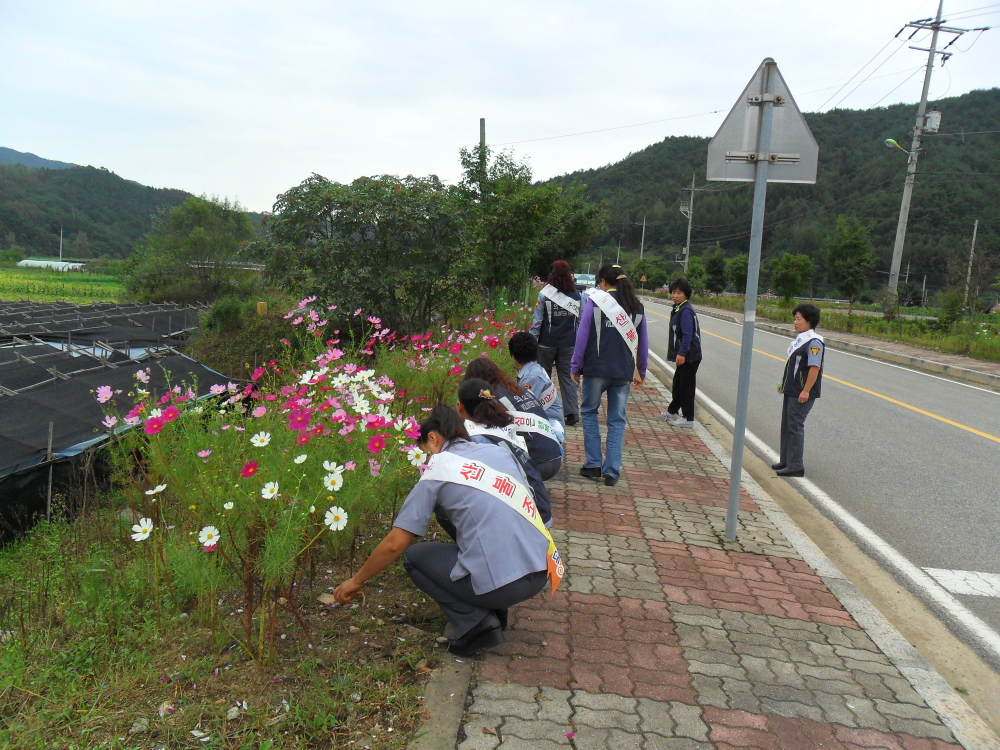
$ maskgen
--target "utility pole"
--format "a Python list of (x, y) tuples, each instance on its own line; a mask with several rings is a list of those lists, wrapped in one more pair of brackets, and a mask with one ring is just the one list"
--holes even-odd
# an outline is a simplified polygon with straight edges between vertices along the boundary
[(926, 281), (927, 275), (926, 277), (926, 273), (923, 278), (922, 289), (921, 308), (925, 307), (926, 303)]
[(889, 277), (886, 305), (887, 313), (894, 313), (898, 305), (897, 292), (902, 253), (905, 241), (908, 217), (922, 139), (926, 126), (926, 108), (935, 55), (942, 55), (942, 67), (952, 53), (937, 50), (938, 37), (940, 32), (957, 34), (946, 47), (950, 47), (960, 36), (968, 31), (981, 29), (961, 29), (942, 26), (943, 0), (939, 0), (939, 6), (934, 20), (924, 19), (908, 23), (897, 33), (897, 37), (906, 28), (914, 28), (911, 38), (920, 30), (931, 30), (932, 34), (929, 48), (910, 47), (919, 50), (928, 52), (922, 91), (914, 128), (911, 148), (908, 154), (907, 170), (900, 209)]
[(686, 216), (688, 220), (687, 235), (683, 262), (682, 267), (685, 274), (687, 272), (689, 256), (692, 227), (693, 211), (693, 202), (695, 191), (695, 181), (696, 175), (693, 173), (689, 200), (681, 202), (680, 210), (682, 214)]
[(620, 245), (621, 243), (619, 239), (618, 244), (618, 249), (616, 259), (616, 264), (620, 264)]
[(974, 255), (975, 245), (978, 227), (978, 218), (974, 223), (974, 229), (971, 246), (964, 293), (963, 302), (963, 307), (967, 306), (970, 282), (971, 278), (971, 273)]
[(60, 233), (59, 256), (59, 261), (61, 262), (63, 258), (63, 228), (61, 224), (60, 229)]
[(643, 257), (644, 241), (645, 230), (646, 224), (646, 219), (645, 214), (643, 218), (642, 231), (641, 241), (640, 248), (640, 261)]

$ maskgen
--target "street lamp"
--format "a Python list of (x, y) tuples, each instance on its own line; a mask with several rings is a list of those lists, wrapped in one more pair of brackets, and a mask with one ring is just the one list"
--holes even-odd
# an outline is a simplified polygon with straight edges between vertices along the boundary
[(909, 152), (899, 145), (894, 139), (889, 138), (885, 140), (885, 144), (888, 148), (893, 149), (891, 148), (896, 148), (900, 150), (909, 155)]

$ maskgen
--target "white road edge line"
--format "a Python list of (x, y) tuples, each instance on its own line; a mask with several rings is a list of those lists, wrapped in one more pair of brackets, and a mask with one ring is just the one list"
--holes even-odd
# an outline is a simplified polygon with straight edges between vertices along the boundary
[[(970, 639), (995, 667), (1000, 667), (1000, 635), (920, 568), (912, 563), (880, 536), (868, 527), (807, 478), (789, 478), (805, 492), (859, 542), (883, 562), (916, 593), (921, 594), (943, 613), (951, 624)], [(696, 397), (731, 430), (735, 428), (735, 418), (698, 388)], [(779, 454), (748, 429), (745, 440), (761, 457), (772, 463), (778, 463)], [(651, 351), (650, 356), (669, 370), (671, 365)]]
[[(900, 370), (979, 391), (995, 396), (1000, 396), (1000, 391), (982, 387), (954, 379), (933, 374), (928, 372), (881, 360), (868, 356), (831, 347), (827, 351), (831, 354), (842, 355), (866, 360), (871, 363)], [(755, 328), (756, 332), (783, 338), (790, 338), (792, 337), (759, 328)], [(708, 315), (719, 322), (742, 328), (742, 324)], [(666, 303), (651, 303), (666, 307)]]
[[(744, 468), (741, 479), (744, 487), (764, 513), (786, 537), (831, 590), (846, 609), (897, 667), (930, 707), (934, 709), (966, 750), (1000, 750), (1000, 738), (933, 667), (898, 631), (857, 587), (853, 585), (822, 551), (770, 497)], [(730, 453), (697, 421), (694, 429), (710, 450), (727, 468), (731, 467)], [(735, 420), (700, 390), (696, 393), (704, 404), (732, 429)], [(748, 430), (747, 441), (754, 441), (758, 449), (777, 457), (771, 449)], [(648, 353), (672, 375), (672, 367), (654, 352)], [(655, 386), (663, 392), (664, 388), (654, 376)], [(831, 504), (840, 507), (824, 494)], [(855, 518), (856, 524), (864, 528)]]

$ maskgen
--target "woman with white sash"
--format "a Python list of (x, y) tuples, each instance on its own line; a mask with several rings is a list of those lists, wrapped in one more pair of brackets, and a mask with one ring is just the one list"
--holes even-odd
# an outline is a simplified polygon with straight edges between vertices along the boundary
[(793, 308), (795, 338), (788, 347), (786, 363), (782, 381), (778, 388), (783, 397), (780, 438), (780, 461), (772, 466), (778, 476), (804, 477), (804, 423), (815, 402), (821, 395), (822, 375), (825, 346), (823, 337), (814, 331), (820, 320), (820, 309), (815, 305), (804, 303)]
[(528, 453), (543, 480), (549, 480), (558, 473), (562, 466), (564, 451), (557, 431), (553, 429), (540, 402), (526, 389), (517, 384), (511, 377), (486, 356), (481, 356), (470, 361), (466, 368), (465, 379), (474, 378), (486, 380), (491, 391), (515, 421), (514, 430), (525, 440)]
[[(551, 501), (538, 470), (528, 453), (525, 440), (515, 431), (514, 420), (492, 392), (487, 382), (476, 377), (462, 381), (457, 391), (457, 411), (465, 420), (465, 427), (474, 442), (498, 445), (511, 452), (524, 472), (543, 522), (548, 528), (551, 524)], [(441, 526), (448, 530), (442, 521)]]
[[(503, 643), (508, 608), (535, 596), (550, 579), (553, 591), (563, 575), (563, 566), (548, 531), (543, 527), (525, 486), (526, 478), (514, 457), (504, 448), (471, 441), (460, 416), (452, 407), (437, 405), (421, 425), (420, 447), (432, 454), (429, 466), (406, 499), (388, 535), (379, 544), (359, 571), (335, 590), (336, 601), (349, 602), (370, 579), (403, 555), (404, 566), (414, 584), (437, 602), (454, 630), (448, 650), (464, 657)], [(435, 512), (448, 519), (455, 530), (455, 544), (426, 541), (411, 545), (414, 536), (423, 536)]]
[[(581, 409), (586, 460), (579, 474), (613, 486), (619, 481), (626, 419), (626, 406), (631, 385), (640, 387), (645, 380), (648, 357), (648, 342), (644, 307), (635, 294), (634, 289), (618, 264), (605, 264), (597, 271), (598, 288), (584, 302), (571, 367), (574, 381), (584, 378)], [(598, 414), (602, 395), (607, 392), (607, 439), (603, 456)]]
[(579, 408), (577, 386), (572, 380), (570, 366), (573, 355), (581, 305), (581, 295), (576, 290), (576, 284), (567, 261), (559, 260), (552, 263), (546, 285), (540, 291), (532, 323), (529, 332), (539, 341), (538, 363), (551, 379), (554, 363), (558, 376), (559, 388), (561, 393), (564, 423), (570, 426), (578, 422)]

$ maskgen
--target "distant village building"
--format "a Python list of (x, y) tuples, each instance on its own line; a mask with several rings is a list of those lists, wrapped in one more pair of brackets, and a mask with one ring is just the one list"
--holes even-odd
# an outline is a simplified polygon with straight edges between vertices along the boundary
[(85, 263), (81, 262), (69, 261), (30, 259), (20, 260), (16, 265), (19, 267), (32, 268), (46, 268), (61, 271), (84, 271)]

